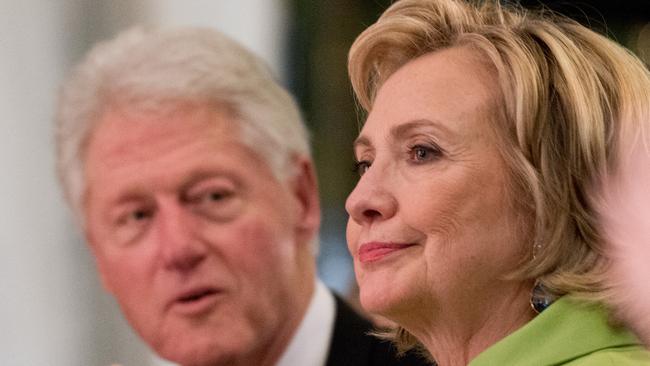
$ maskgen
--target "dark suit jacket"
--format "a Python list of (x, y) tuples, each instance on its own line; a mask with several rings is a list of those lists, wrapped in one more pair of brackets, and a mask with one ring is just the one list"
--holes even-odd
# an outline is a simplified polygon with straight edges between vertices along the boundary
[(336, 296), (336, 309), (335, 322), (327, 360), (326, 366), (428, 366), (432, 365), (417, 355), (409, 353), (401, 357), (397, 357), (395, 348), (390, 342), (381, 340), (366, 333), (374, 329), (372, 324), (355, 312), (352, 308)]

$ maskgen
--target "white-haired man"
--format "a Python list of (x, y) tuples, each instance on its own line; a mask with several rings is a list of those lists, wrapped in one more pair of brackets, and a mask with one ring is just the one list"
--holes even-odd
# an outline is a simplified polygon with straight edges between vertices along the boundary
[(396, 360), (389, 346), (365, 335), (370, 326), (316, 280), (314, 254), (320, 218), (316, 180), (305, 128), (293, 99), (275, 81), (257, 57), (213, 29), (188, 28), (150, 31), (134, 29), (92, 49), (63, 87), (57, 117), (58, 169), (66, 196), (78, 218), (94, 255), (104, 287), (114, 296), (133, 328), (160, 356), (183, 365), (319, 365), (386, 365), (418, 363), (409, 357)]

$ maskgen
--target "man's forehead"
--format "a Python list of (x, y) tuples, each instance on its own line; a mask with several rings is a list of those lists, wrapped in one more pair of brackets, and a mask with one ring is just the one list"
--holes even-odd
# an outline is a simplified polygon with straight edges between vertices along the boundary
[(151, 147), (153, 142), (163, 150), (174, 147), (165, 145), (166, 140), (170, 145), (187, 142), (183, 140), (184, 135), (188, 140), (198, 129), (209, 135), (232, 138), (237, 137), (234, 131), (238, 131), (237, 123), (227, 109), (220, 109), (210, 105), (173, 105), (168, 108), (155, 111), (144, 111), (136, 109), (114, 108), (108, 109), (100, 117), (88, 141), (87, 148), (103, 155), (113, 155), (125, 152), (136, 154), (140, 151), (146, 154), (146, 147)]

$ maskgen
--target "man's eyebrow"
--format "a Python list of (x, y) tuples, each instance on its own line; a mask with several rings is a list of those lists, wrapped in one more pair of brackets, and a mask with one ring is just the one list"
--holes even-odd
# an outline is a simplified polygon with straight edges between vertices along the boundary
[(120, 192), (114, 192), (110, 198), (106, 202), (108, 208), (113, 208), (125, 205), (137, 201), (141, 201), (146, 198), (147, 193), (145, 188), (137, 185), (127, 187)]
[(207, 167), (202, 167), (185, 175), (180, 185), (182, 192), (188, 189), (192, 186), (204, 180), (215, 178), (225, 175), (221, 170), (217, 170), (211, 169)]

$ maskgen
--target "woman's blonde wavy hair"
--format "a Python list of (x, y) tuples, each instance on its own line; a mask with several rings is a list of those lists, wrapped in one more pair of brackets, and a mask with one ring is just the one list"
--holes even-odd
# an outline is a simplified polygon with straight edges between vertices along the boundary
[[(535, 279), (556, 295), (572, 294), (593, 301), (607, 300), (610, 295), (604, 279), (609, 265), (592, 192), (602, 174), (616, 167), (617, 142), (624, 136), (646, 136), (650, 119), (650, 75), (645, 65), (625, 48), (574, 21), (545, 10), (529, 11), (520, 7), (500, 5), (497, 1), (468, 2), (459, 0), (400, 0), (389, 7), (377, 21), (358, 36), (350, 51), (348, 71), (358, 102), (365, 111), (370, 112), (377, 91), (396, 70), (417, 57), (449, 47), (468, 47), (476, 51), (497, 75), (500, 92), (493, 128), (504, 140), (502, 154), (510, 169), (517, 199), (529, 207), (535, 220), (532, 236), (531, 255), (512, 276), (521, 279)], [(401, 327), (389, 334), (401, 351), (420, 346), (417, 340)]]

